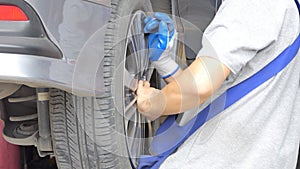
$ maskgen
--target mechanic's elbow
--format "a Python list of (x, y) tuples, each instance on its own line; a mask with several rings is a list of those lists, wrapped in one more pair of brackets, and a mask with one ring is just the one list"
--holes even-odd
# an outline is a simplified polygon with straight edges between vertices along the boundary
[(197, 89), (198, 93), (197, 93), (199, 98), (200, 98), (201, 101), (204, 101), (212, 95), (214, 91), (214, 88), (212, 84), (208, 83), (200, 83), (202, 84), (198, 85)]

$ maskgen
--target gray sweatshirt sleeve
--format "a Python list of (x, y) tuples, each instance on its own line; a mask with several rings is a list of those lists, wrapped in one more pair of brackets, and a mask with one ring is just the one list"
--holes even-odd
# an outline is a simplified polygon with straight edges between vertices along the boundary
[[(197, 56), (210, 56), (218, 59), (230, 69), (235, 75), (261, 50), (274, 43), (277, 39), (283, 23), (285, 10), (273, 4), (271, 0), (225, 0), (218, 11), (215, 17), (204, 33), (204, 37), (202, 41), (203, 47)], [(279, 8), (275, 10), (274, 8)]]

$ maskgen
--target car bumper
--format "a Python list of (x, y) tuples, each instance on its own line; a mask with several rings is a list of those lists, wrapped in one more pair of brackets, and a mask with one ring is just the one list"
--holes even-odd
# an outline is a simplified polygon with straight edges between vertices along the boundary
[(101, 63), (95, 63), (94, 61), (92, 66), (90, 63), (85, 62), (81, 62), (69, 63), (65, 60), (61, 59), (49, 58), (41, 56), (27, 55), (20, 54), (0, 53), (0, 82), (7, 83), (19, 84), (23, 84), (32, 87), (39, 87), (56, 88), (70, 92), (77, 95), (84, 96), (92, 96), (99, 95), (103, 94), (104, 90), (103, 77), (101, 68), (99, 69)]

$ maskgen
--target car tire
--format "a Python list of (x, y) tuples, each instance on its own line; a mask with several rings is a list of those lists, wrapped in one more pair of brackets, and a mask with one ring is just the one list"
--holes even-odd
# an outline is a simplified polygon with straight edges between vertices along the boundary
[[(105, 89), (105, 94), (95, 97), (80, 97), (58, 89), (50, 89), (50, 111), (51, 131), (55, 157), (59, 169), (94, 169), (123, 168), (125, 169), (136, 168), (139, 154), (134, 156), (130, 153), (127, 132), (124, 128), (125, 124), (130, 124), (124, 121), (124, 107), (125, 101), (124, 84), (122, 83), (125, 65), (124, 58), (127, 51), (128, 40), (123, 38), (128, 36), (129, 29), (133, 14), (138, 12), (138, 14), (152, 11), (151, 3), (147, 0), (142, 1), (138, 0), (112, 0), (112, 9), (110, 18), (105, 36), (105, 55), (102, 66)], [(145, 134), (149, 136), (149, 124), (143, 123), (143, 131), (147, 127), (148, 131), (141, 136), (146, 138)], [(145, 140), (142, 147), (137, 147), (143, 151), (147, 149)]]

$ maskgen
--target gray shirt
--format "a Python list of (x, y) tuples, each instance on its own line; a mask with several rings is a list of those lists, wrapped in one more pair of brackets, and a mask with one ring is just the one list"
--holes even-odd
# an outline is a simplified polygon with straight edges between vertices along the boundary
[[(205, 124), (199, 129), (173, 154), (162, 164), (161, 168), (172, 169), (193, 169), (197, 168), (210, 169), (230, 169), (234, 168), (241, 169), (271, 169), (291, 169), (296, 167), (297, 158), (300, 136), (300, 90), (299, 86), (300, 72), (300, 52), (295, 59), (281, 72), (263, 84)], [(225, 0), (213, 20), (204, 33), (203, 46), (198, 55), (215, 57), (228, 67), (232, 73), (212, 98), (192, 111), (187, 112), (182, 116), (181, 125), (190, 119), (207, 105), (216, 97), (228, 89), (254, 74), (275, 58), (294, 41), (300, 32), (299, 15), (294, 0)]]

